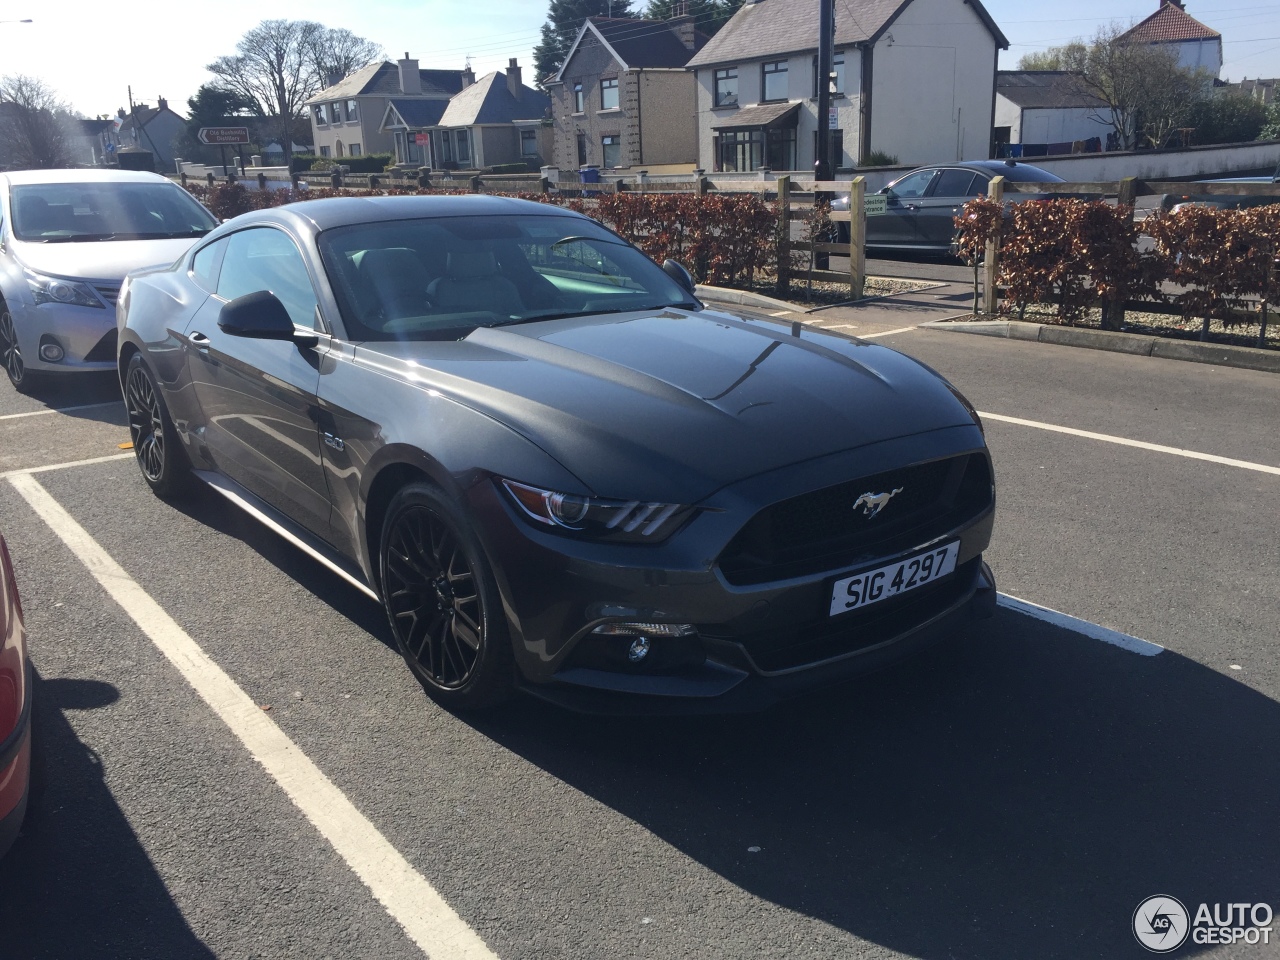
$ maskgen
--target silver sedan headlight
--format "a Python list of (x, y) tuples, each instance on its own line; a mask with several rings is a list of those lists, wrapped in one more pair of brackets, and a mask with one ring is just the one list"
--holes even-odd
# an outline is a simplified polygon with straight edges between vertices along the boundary
[(26, 279), (36, 304), (53, 303), (75, 305), (105, 309), (105, 305), (89, 285), (74, 281), (45, 276), (30, 270), (24, 270)]

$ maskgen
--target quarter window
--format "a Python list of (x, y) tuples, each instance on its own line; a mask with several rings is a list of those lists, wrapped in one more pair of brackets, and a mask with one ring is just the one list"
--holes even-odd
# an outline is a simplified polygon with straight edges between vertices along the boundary
[(788, 99), (788, 65), (787, 61), (764, 62), (762, 82), (762, 101), (779, 101)]
[(719, 107), (738, 106), (738, 77), (736, 68), (715, 69), (714, 78), (714, 106)]
[(610, 79), (605, 79), (601, 81), (601, 109), (614, 109), (619, 107), (619, 89), (617, 77)]
[(313, 287), (301, 255), (292, 240), (281, 231), (270, 228), (254, 228), (238, 232), (227, 238), (226, 251), (218, 281), (217, 296), (228, 301), (247, 294), (265, 290), (270, 291), (283, 303), (295, 325), (307, 328), (315, 327), (317, 303)]
[(191, 274), (200, 286), (211, 292), (216, 290), (218, 271), (226, 245), (226, 240), (212, 243), (198, 250), (192, 259)]

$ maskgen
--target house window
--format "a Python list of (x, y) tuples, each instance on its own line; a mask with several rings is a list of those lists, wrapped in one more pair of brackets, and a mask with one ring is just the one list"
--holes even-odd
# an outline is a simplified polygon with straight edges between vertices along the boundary
[(759, 169), (763, 164), (763, 150), (764, 144), (763, 131), (759, 129), (728, 131), (721, 133), (719, 140), (719, 152), (720, 170), (725, 171), (749, 171)]
[(762, 69), (762, 101), (782, 101), (788, 99), (788, 61), (777, 61), (764, 63)]
[(586, 135), (583, 133), (578, 133), (576, 139), (578, 165), (581, 167), (586, 165), (588, 161), (587, 156), (587, 148)]
[(323, 157), (329, 157), (331, 153), (330, 147), (326, 145), (319, 146), (320, 156)]
[(328, 109), (326, 104), (322, 104), (313, 106), (314, 120), (319, 125), (327, 125), (329, 121), (328, 118)]
[(520, 132), (520, 156), (526, 158), (532, 158), (539, 156), (538, 139), (538, 134), (537, 130), (531, 129), (522, 129)]
[(614, 136), (603, 136), (602, 141), (603, 166), (607, 168), (614, 168), (620, 165), (620, 136), (612, 135)]
[(452, 163), (453, 159), (452, 150), (452, 139), (448, 131), (443, 131), (439, 137), (441, 162)]
[(349, 122), (358, 122), (358, 101), (351, 99), (346, 102), (346, 120)]
[(585, 108), (583, 85), (580, 81), (573, 85), (574, 109), (574, 113), (583, 113)]
[(348, 155), (354, 157), (362, 155), (361, 143), (355, 142), (348, 145)]
[(455, 133), (457, 160), (459, 164), (467, 164), (471, 163), (469, 138), (467, 130), (457, 130)]
[(775, 170), (798, 170), (796, 151), (797, 145), (796, 127), (770, 128), (767, 133), (767, 146), (766, 165)]
[[(845, 51), (836, 51), (832, 63), (832, 71), (835, 75), (834, 88), (831, 92), (833, 96), (843, 96), (846, 91)], [(816, 55), (813, 59), (814, 75), (814, 84), (813, 97), (818, 97), (818, 63)]]
[(619, 107), (619, 90), (617, 78), (602, 80), (600, 84), (601, 88), (601, 109), (605, 110), (610, 109), (615, 109)]
[(738, 106), (738, 81), (736, 68), (715, 69), (714, 76), (714, 106), (719, 107)]

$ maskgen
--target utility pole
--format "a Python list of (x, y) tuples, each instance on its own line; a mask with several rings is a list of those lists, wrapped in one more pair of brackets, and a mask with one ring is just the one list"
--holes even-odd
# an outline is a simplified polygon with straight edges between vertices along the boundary
[(831, 180), (833, 172), (830, 163), (830, 141), (831, 77), (833, 68), (834, 50), (834, 0), (820, 0), (817, 78), (817, 123), (816, 154), (814, 166), (816, 181)]

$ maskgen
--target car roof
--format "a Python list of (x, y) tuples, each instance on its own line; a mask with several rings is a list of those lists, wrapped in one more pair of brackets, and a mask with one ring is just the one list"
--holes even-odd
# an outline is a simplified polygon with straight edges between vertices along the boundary
[(392, 220), (463, 216), (541, 215), (550, 216), (581, 216), (563, 207), (515, 198), (478, 195), (445, 195), (441, 196), (345, 196), (302, 201), (281, 206), (247, 213), (228, 221), (224, 226), (240, 227), (254, 222), (275, 223), (286, 222), (305, 229), (321, 231), (347, 225)]
[(65, 169), (50, 169), (13, 171), (2, 173), (0, 177), (13, 185), (41, 184), (80, 183), (92, 182), (97, 183), (172, 183), (164, 177), (158, 174), (144, 171), (129, 171), (88, 168), (82, 169), (67, 168)]

